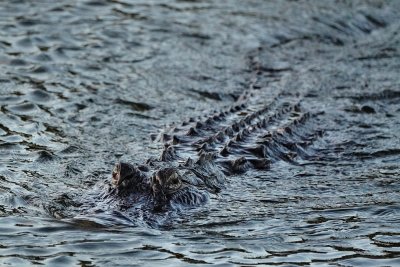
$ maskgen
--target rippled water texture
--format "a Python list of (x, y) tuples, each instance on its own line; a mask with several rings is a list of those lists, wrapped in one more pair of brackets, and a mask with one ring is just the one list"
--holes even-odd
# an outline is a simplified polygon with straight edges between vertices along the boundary
[[(228, 265), (327, 266), (400, 266), (400, 204), (399, 200), (400, 154), (400, 12), (399, 1), (168, 1), (93, 0), (89, 1), (18, 1), (0, 2), (0, 265), (27, 266), (34, 264), (96, 266), (158, 265), (183, 266), (202, 264)], [(244, 90), (251, 90), (255, 98), (274, 93), (281, 99), (296, 96), (304, 109), (320, 114), (318, 127), (325, 133), (313, 146), (320, 158), (295, 164), (279, 161), (271, 165), (270, 171), (255, 171), (227, 177), (226, 189), (214, 195), (206, 205), (177, 212), (148, 215), (138, 212), (134, 218), (117, 207), (105, 205), (99, 198), (109, 181), (113, 164), (120, 159), (138, 164), (153, 156), (159, 157), (162, 144), (152, 142), (149, 137), (159, 132), (168, 124), (229, 107)]]

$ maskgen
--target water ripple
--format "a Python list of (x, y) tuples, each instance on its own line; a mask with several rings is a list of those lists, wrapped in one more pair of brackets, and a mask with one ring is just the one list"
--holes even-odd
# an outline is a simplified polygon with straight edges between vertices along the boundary
[[(10, 1), (2, 3), (0, 10), (0, 188), (0, 265), (23, 266), (39, 265), (122, 266), (254, 265), (267, 266), (399, 266), (400, 229), (399, 178), (399, 64), (399, 4), (395, 1), (360, 1), (327, 3), (300, 1), (164, 1), (86, 0), (46, 1)], [(115, 161), (143, 162), (147, 158), (159, 155), (161, 146), (150, 141), (149, 136), (168, 126), (227, 107), (249, 86), (255, 95), (262, 91), (278, 92), (281, 98), (297, 95), (305, 109), (321, 114), (317, 122), (324, 131), (323, 137), (312, 143), (316, 158), (295, 165), (276, 161), (267, 172), (254, 172), (228, 177), (225, 189), (212, 197), (206, 206), (163, 213), (154, 213), (144, 206), (131, 211), (116, 200), (103, 200), (109, 186), (110, 172)]]

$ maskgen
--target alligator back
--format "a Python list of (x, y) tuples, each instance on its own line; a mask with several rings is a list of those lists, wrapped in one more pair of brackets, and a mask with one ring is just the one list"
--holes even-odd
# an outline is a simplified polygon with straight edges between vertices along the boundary
[(164, 148), (161, 153), (160, 161), (169, 163), (180, 162), (180, 167), (188, 167), (197, 172), (197, 176), (202, 178), (205, 183), (212, 187), (222, 187), (223, 181), (220, 175), (214, 175), (221, 172), (225, 175), (231, 175), (245, 172), (250, 169), (267, 170), (272, 163), (280, 160), (293, 164), (316, 157), (315, 152), (311, 147), (312, 142), (322, 135), (322, 131), (318, 129), (316, 122), (319, 114), (305, 111), (301, 105), (301, 96), (275, 95), (267, 90), (256, 90), (252, 89), (243, 93), (233, 105), (221, 111), (214, 111), (207, 115), (195, 118), (190, 118), (181, 123), (167, 128), (159, 134), (156, 139), (164, 144)]

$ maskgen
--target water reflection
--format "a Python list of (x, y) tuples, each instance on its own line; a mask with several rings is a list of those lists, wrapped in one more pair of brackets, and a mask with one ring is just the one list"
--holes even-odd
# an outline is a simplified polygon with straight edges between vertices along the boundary
[[(2, 3), (0, 9), (0, 188), (0, 261), (2, 265), (29, 266), (33, 264), (99, 266), (135, 264), (139, 266), (207, 264), (224, 265), (305, 265), (398, 266), (399, 228), (399, 130), (398, 48), (399, 38), (398, 3), (353, 1), (349, 3), (239, 1), (221, 2), (197, 1), (44, 1), (11, 1)], [(162, 145), (151, 142), (149, 137), (168, 124), (229, 106), (242, 91), (251, 87), (255, 92), (270, 91), (285, 97), (297, 95), (305, 108), (314, 112), (322, 112), (320, 123), (326, 134), (312, 146), (321, 156), (321, 160), (305, 161), (298, 165), (278, 162), (267, 172), (256, 172), (229, 177), (226, 188), (206, 205), (196, 208), (155, 215), (144, 208), (130, 214), (100, 199), (110, 178), (110, 171), (115, 161), (141, 162), (152, 156), (158, 156)]]

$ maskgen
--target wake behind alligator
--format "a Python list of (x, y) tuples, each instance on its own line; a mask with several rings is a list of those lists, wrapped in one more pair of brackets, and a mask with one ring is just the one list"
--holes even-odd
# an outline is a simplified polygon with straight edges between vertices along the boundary
[(290, 95), (252, 88), (244, 92), (233, 105), (221, 111), (214, 111), (202, 117), (192, 118), (168, 128), (159, 134), (153, 137), (154, 141), (162, 142), (164, 147), (159, 158), (150, 158), (140, 166), (122, 162), (117, 163), (112, 174), (112, 184), (105, 195), (104, 199), (119, 200), (121, 209), (126, 209), (136, 205), (144, 206), (155, 211), (198, 206), (207, 202), (211, 194), (218, 194), (225, 186), (227, 176), (241, 174), (252, 170), (262, 172), (268, 171), (271, 165), (278, 161), (284, 161), (290, 164), (298, 164), (302, 161), (308, 161), (317, 158), (317, 150), (312, 148), (313, 142), (324, 133), (317, 127), (319, 114), (304, 110), (301, 103), (301, 96)]

